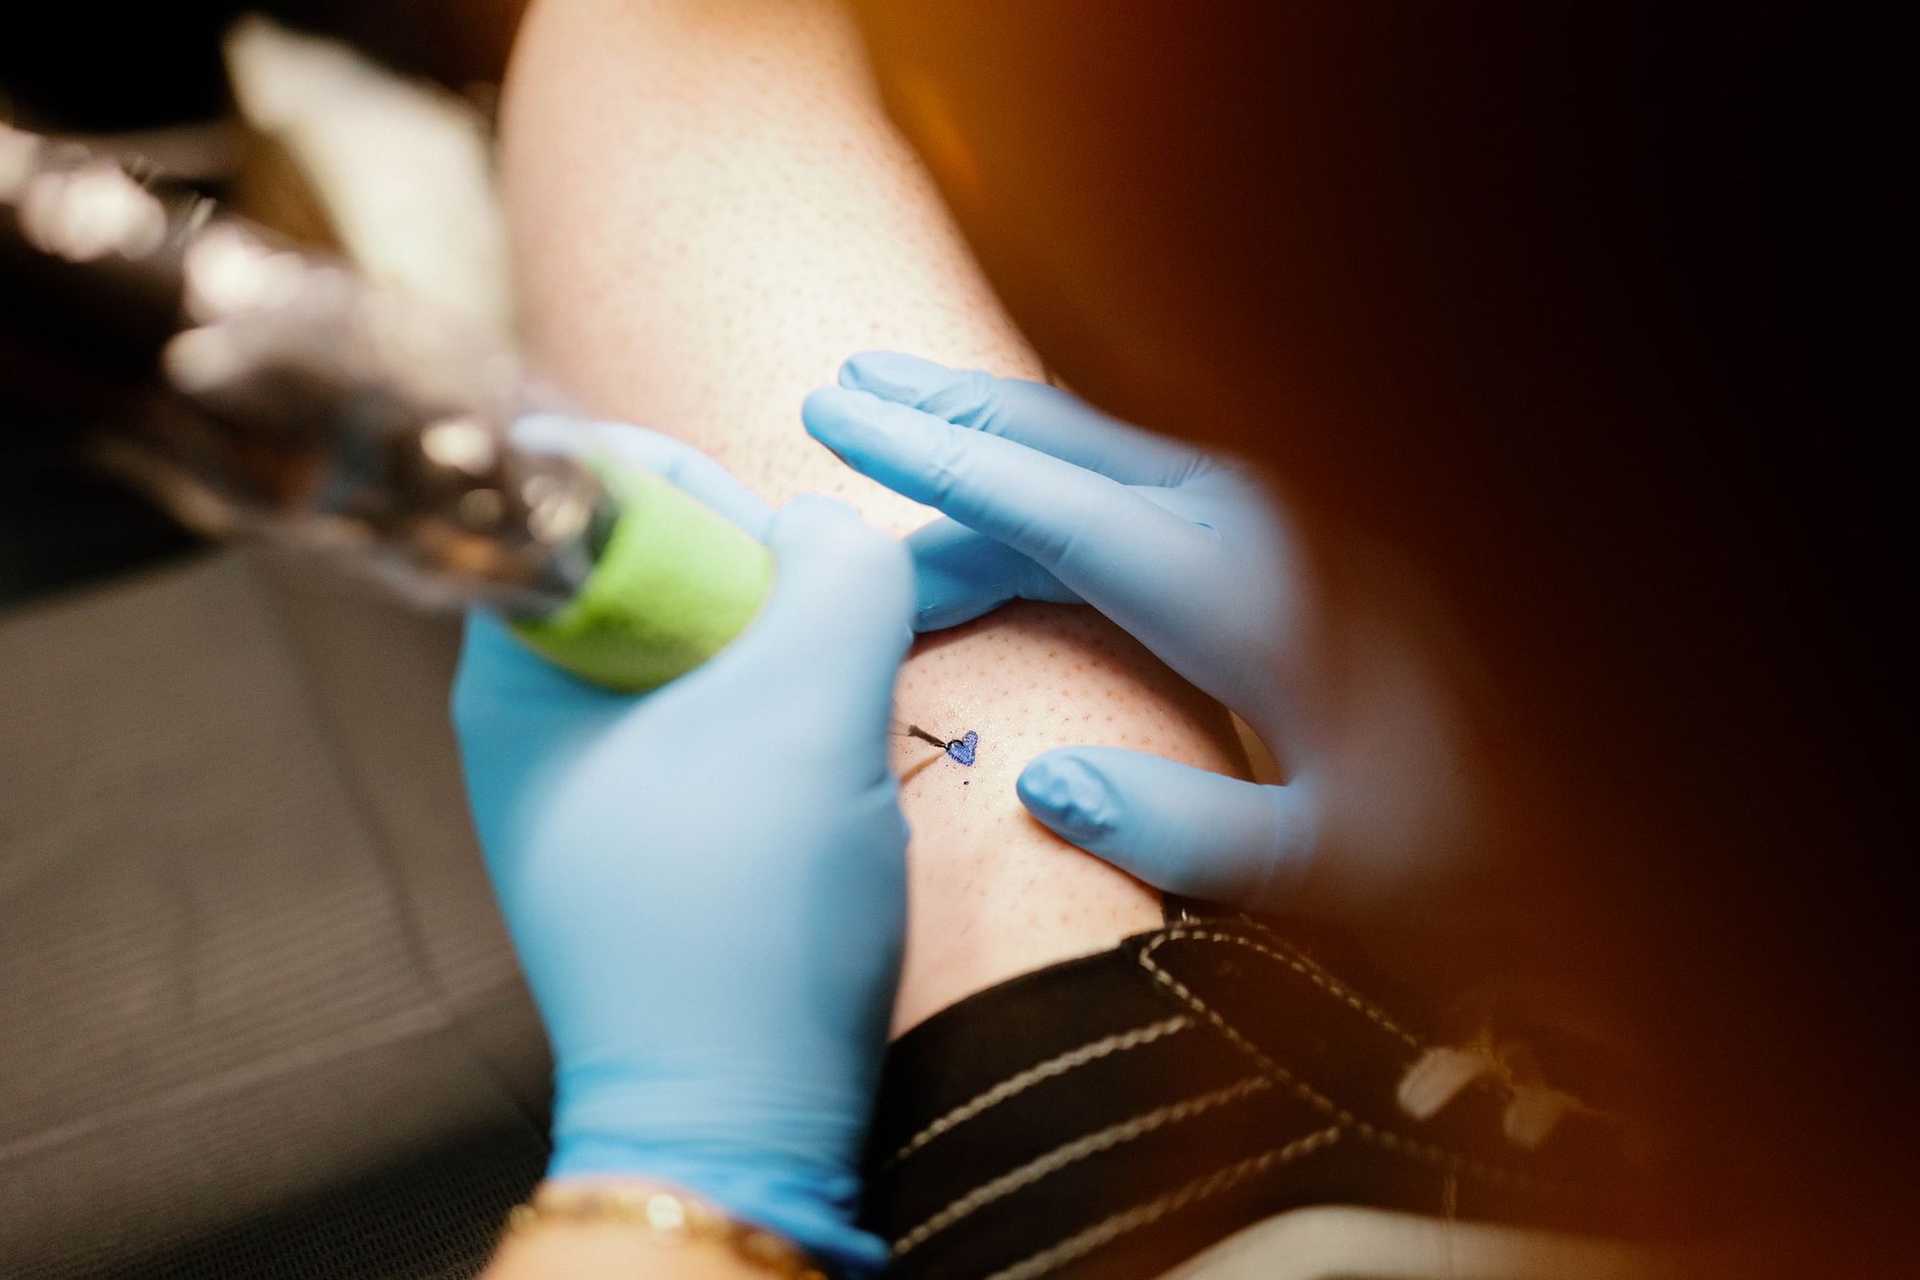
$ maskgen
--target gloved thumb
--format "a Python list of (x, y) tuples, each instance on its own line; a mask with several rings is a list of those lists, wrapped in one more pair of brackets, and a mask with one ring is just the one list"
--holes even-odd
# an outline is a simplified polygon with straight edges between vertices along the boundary
[(903, 544), (861, 521), (851, 508), (829, 499), (802, 495), (774, 514), (765, 539), (777, 562), (771, 596), (728, 655), (733, 664), (790, 675), (779, 692), (797, 701), (815, 693), (829, 704), (821, 711), (883, 723), (888, 718), (894, 676), (912, 641), (914, 586), (911, 562)]
[(1314, 839), (1310, 789), (1300, 784), (1276, 786), (1246, 782), (1141, 753), (1106, 747), (1079, 747), (1049, 751), (1031, 761), (1018, 779), (1017, 792), (1029, 811), (1057, 834), (1163, 891), (1247, 908), (1272, 909), (1284, 906), (1304, 874)]

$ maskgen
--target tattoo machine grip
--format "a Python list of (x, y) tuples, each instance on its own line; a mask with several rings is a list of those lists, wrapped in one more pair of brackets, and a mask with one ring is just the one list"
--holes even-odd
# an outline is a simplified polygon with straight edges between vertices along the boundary
[(515, 634), (542, 656), (590, 682), (630, 693), (653, 689), (702, 664), (746, 628), (767, 596), (774, 576), (772, 554), (749, 534), (661, 478), (645, 472), (602, 467), (599, 474), (619, 506), (618, 515), (585, 583), (571, 601), (549, 616), (513, 623)]

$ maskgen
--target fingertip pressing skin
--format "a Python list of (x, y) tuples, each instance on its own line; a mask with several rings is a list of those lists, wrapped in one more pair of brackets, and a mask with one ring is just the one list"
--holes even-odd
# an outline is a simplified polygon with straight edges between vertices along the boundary
[(1034, 816), (1063, 837), (1082, 845), (1100, 833), (1105, 823), (1107, 792), (1103, 782), (1077, 758), (1059, 753), (1048, 753), (1028, 763), (1019, 776), (1016, 789), (1023, 804)]
[(896, 738), (893, 761), (916, 838), (908, 859), (910, 920), (903, 981), (894, 1019), (896, 1033), (989, 984), (1093, 950), (1161, 922), (1158, 893), (1065, 842), (1027, 811), (1016, 792), (1022, 771), (1035, 755), (1066, 744), (1115, 746), (1159, 754), (1234, 773), (1246, 768), (1222, 710), (1160, 666), (1134, 641), (1088, 609), (1020, 603), (950, 631), (922, 637), (901, 676), (897, 703), (915, 722), (956, 737), (969, 728), (978, 735), (973, 765), (965, 767), (927, 744)]

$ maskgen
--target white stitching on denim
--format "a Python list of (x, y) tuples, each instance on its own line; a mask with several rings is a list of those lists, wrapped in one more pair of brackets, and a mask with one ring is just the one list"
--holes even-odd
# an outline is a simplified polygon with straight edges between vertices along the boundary
[(1328, 1115), (1342, 1126), (1356, 1123), (1355, 1117), (1309, 1086), (1263, 1052), (1181, 982), (1152, 961), (1152, 953), (1165, 943), (1189, 937), (1188, 931), (1175, 929), (1155, 937), (1140, 953), (1138, 961), (1157, 982), (1171, 990), (1179, 999), (1203, 1017), (1245, 1053), (1252, 1057), (1267, 1071), (1289, 1087), (1296, 1097)]
[[(1402, 1028), (1378, 1006), (1373, 1004), (1344, 984), (1310, 957), (1275, 934), (1272, 929), (1256, 921), (1246, 920), (1248, 924), (1270, 938), (1292, 958), (1287, 963), (1330, 993), (1338, 996), (1384, 1029), (1398, 1036), (1417, 1051), (1430, 1047), (1423, 1040)], [(1509, 1082), (1495, 1077), (1481, 1076), (1470, 1086), (1506, 1101), (1510, 1100), (1512, 1091)], [(1233, 941), (1257, 951), (1266, 952), (1259, 944), (1230, 935), (1221, 935), (1218, 940)]]
[(1380, 1007), (1345, 985), (1310, 957), (1283, 941), (1282, 945), (1294, 964), (1318, 985), (1338, 996), (1384, 1029), (1397, 1036), (1412, 1048), (1424, 1048), (1424, 1043), (1420, 1037), (1402, 1027)]
[[(1344, 984), (1310, 957), (1257, 921), (1247, 920), (1249, 924), (1270, 938), (1292, 958), (1286, 963), (1367, 1016), (1383, 1028), (1399, 1036), (1411, 1047), (1422, 1050), (1431, 1048), (1426, 1042), (1397, 1025), (1389, 1015)], [(1515, 1080), (1498, 1053), (1493, 1053), (1495, 1072), (1474, 1078), (1469, 1087), (1495, 1096), (1510, 1106), (1531, 1086)], [(1618, 1123), (1618, 1117), (1564, 1090), (1554, 1089), (1556, 1097), (1564, 1098), (1575, 1112)], [(1250, 940), (1224, 934), (1216, 936), (1216, 940), (1232, 942), (1266, 954), (1265, 948)]]
[(1424, 1048), (1424, 1042), (1401, 1026), (1381, 1009), (1341, 982), (1308, 957), (1282, 942), (1286, 954), (1282, 954), (1259, 943), (1236, 935), (1202, 930), (1187, 930), (1186, 936), (1197, 939), (1230, 943), (1256, 951), (1284, 964), (1329, 994), (1339, 999), (1380, 1027), (1396, 1036), (1416, 1050)]
[[(1299, 964), (1293, 965), (1300, 972), (1301, 964), (1313, 972), (1305, 974), (1330, 993), (1337, 995), (1385, 1029), (1399, 1036), (1412, 1048), (1424, 1050), (1429, 1047), (1423, 1040), (1402, 1028), (1383, 1010), (1353, 991), (1310, 957), (1275, 934), (1270, 927), (1247, 918), (1245, 922), (1271, 939)], [(1509, 1081), (1491, 1076), (1482, 1076), (1473, 1081), (1470, 1087), (1506, 1101), (1511, 1101), (1512, 1091)], [(1261, 950), (1258, 944), (1227, 935), (1220, 940), (1236, 940), (1256, 950)]]
[(941, 1135), (1035, 1085), (1117, 1052), (1129, 1050), (1183, 1030), (1193, 1024), (1183, 1014), (1102, 1038), (1038, 1063), (1002, 1081), (938, 1118), (917, 1133), (890, 1158), (886, 1167), (890, 1168)]
[(1271, 1087), (1271, 1082), (1262, 1075), (1248, 1076), (1230, 1085), (1158, 1108), (1077, 1138), (971, 1190), (894, 1241), (891, 1255), (897, 1259), (975, 1212), (1074, 1163), (1165, 1127), (1246, 1098)]
[(1342, 1134), (1338, 1127), (1331, 1127), (1224, 1167), (1161, 1196), (1106, 1219), (992, 1275), (987, 1280), (1033, 1280), (1081, 1258), (1125, 1234), (1153, 1224), (1200, 1201), (1229, 1190), (1273, 1168), (1337, 1142)]
[(1159, 982), (1300, 1097), (1367, 1141), (1494, 1184), (1516, 1186), (1549, 1191), (1553, 1186), (1529, 1175), (1485, 1163), (1438, 1146), (1417, 1141), (1365, 1121), (1326, 1098), (1274, 1060), (1197, 995), (1152, 960), (1153, 953), (1167, 942), (1188, 939), (1203, 941), (1241, 941), (1229, 935), (1175, 928), (1157, 935), (1138, 955), (1138, 962)]

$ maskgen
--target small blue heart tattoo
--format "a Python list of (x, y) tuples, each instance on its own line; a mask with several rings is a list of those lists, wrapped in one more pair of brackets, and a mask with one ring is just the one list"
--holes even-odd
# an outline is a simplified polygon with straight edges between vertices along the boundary
[(978, 739), (978, 733), (969, 729), (962, 738), (950, 741), (946, 744), (946, 751), (949, 757), (963, 766), (972, 766), (975, 762)]

